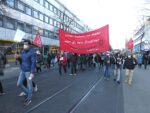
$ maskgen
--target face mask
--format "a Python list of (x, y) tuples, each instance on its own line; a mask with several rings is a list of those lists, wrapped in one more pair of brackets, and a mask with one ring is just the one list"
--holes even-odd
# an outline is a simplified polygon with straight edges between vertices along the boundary
[(23, 47), (24, 49), (28, 49), (28, 45), (24, 45)]
[(40, 51), (36, 51), (36, 54), (40, 54)]
[(129, 58), (131, 58), (130, 54), (128, 57)]

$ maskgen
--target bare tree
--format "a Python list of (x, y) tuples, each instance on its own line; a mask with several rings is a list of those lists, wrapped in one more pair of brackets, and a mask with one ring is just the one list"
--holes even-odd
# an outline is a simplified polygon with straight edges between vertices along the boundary
[(6, 2), (6, 0), (0, 0), (0, 14), (3, 15), (8, 15), (8, 12), (4, 5)]

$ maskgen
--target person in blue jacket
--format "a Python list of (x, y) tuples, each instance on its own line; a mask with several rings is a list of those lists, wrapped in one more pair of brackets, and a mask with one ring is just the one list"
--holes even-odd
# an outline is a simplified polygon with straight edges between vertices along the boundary
[(137, 60), (139, 68), (141, 68), (142, 64), (143, 57), (142, 54), (138, 54), (137, 56)]
[[(24, 48), (21, 54), (21, 60), (22, 58), (21, 65), (21, 71), (18, 79), (17, 86), (19, 86), (26, 95), (27, 97), (24, 102), (25, 107), (26, 106), (30, 104), (32, 99), (32, 93), (33, 89), (32, 80), (33, 79), (36, 67), (36, 55), (35, 51), (31, 46), (31, 44), (29, 40), (24, 40), (24, 43), (23, 48)], [(27, 86), (29, 87), (25, 87), (23, 84), (23, 81), (26, 79), (27, 81)]]

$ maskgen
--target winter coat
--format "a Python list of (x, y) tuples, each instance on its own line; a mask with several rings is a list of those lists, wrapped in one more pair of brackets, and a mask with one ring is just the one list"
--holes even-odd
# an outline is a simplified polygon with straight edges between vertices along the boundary
[(67, 58), (65, 54), (61, 55), (58, 55), (57, 57), (59, 66), (60, 65), (66, 65), (67, 63)]
[(142, 55), (138, 55), (137, 58), (137, 60), (138, 64), (142, 64), (142, 59), (143, 59)]
[(97, 55), (94, 57), (94, 61), (97, 63), (99, 63), (100, 59), (100, 57), (101, 56)]
[(37, 54), (36, 57), (36, 67), (41, 67), (42, 59), (42, 55), (41, 54)]
[(116, 66), (117, 68), (121, 68), (122, 61), (121, 57), (116, 57)]
[(3, 53), (0, 52), (0, 76), (3, 76), (4, 74), (3, 70), (5, 66), (6, 60), (5, 62), (6, 58), (3, 54)]
[(21, 70), (25, 72), (29, 72), (34, 73), (35, 72), (36, 64), (36, 54), (34, 49), (32, 48), (27, 49), (29, 50), (23, 50), (21, 54), (22, 63), (21, 64)]
[(137, 64), (137, 60), (134, 58), (133, 57), (129, 58), (127, 57), (125, 60), (123, 68), (126, 69), (128, 69), (133, 70)]
[(78, 61), (78, 57), (75, 53), (74, 55), (72, 54), (70, 58), (71, 63), (77, 63)]
[(106, 67), (111, 66), (110, 57), (108, 56), (106, 56), (104, 60), (105, 67), (106, 66), (108, 66)]

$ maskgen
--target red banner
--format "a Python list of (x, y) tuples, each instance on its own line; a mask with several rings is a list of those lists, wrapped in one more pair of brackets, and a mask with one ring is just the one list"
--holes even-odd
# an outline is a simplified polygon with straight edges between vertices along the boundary
[(41, 48), (42, 46), (41, 37), (40, 39), (40, 34), (39, 31), (34, 39), (33, 44)]
[(72, 34), (68, 32), (66, 32), (60, 29), (59, 31), (60, 45), (60, 50), (81, 54), (87, 54), (91, 53), (104, 52), (110, 50), (109, 37), (109, 26), (107, 25), (99, 29), (92, 31), (84, 33), (76, 34)]
[(126, 40), (126, 48), (131, 49), (132, 51), (133, 47), (133, 41), (131, 37), (130, 40)]

